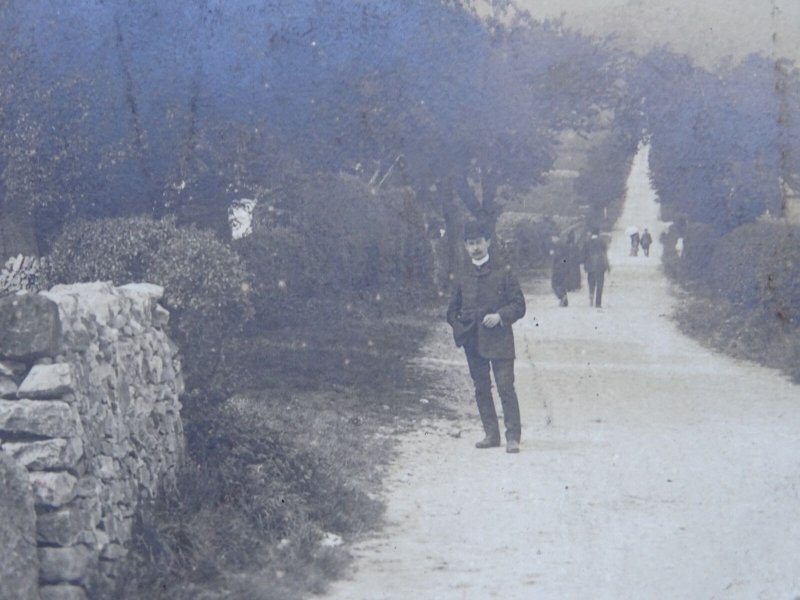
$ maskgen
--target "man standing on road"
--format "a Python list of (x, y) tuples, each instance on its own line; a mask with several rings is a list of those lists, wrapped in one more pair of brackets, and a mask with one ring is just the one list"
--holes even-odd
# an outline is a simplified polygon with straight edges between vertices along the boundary
[(599, 229), (593, 227), (590, 238), (586, 243), (584, 251), (584, 267), (586, 271), (589, 290), (590, 301), (590, 305), (598, 308), (602, 308), (602, 296), (604, 284), (605, 273), (610, 270), (605, 242), (599, 236)]
[(491, 390), (490, 369), (493, 374), (503, 408), (507, 453), (518, 453), (521, 434), (520, 410), (514, 386), (514, 366), (515, 352), (512, 324), (524, 316), (526, 309), (524, 297), (519, 284), (509, 264), (496, 252), (490, 253), (490, 236), (480, 223), (472, 221), (465, 224), (464, 243), (469, 258), (456, 279), (447, 312), (447, 321), (452, 327), (456, 346), (464, 348), (471, 377), (474, 383), (476, 400), (485, 435), (475, 446), (480, 449), (500, 446), (501, 441), (498, 420)]
[(642, 247), (645, 257), (649, 257), (649, 250), (652, 243), (652, 237), (647, 228), (644, 228), (644, 232), (640, 240), (640, 246)]

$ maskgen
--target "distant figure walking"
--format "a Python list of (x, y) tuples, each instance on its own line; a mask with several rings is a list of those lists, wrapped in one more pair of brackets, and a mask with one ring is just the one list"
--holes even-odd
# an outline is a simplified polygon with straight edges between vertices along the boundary
[(638, 252), (640, 241), (640, 236), (638, 230), (635, 230), (630, 236), (631, 243), (630, 252), (630, 256), (638, 256)]
[(580, 268), (581, 260), (581, 250), (575, 239), (575, 231), (570, 231), (567, 236), (566, 248), (567, 254), (567, 275), (566, 279), (567, 287), (567, 291), (575, 291), (581, 289), (581, 272)]
[(506, 453), (518, 453), (521, 431), (519, 404), (514, 385), (514, 370), (515, 348), (512, 326), (514, 322), (523, 317), (526, 311), (525, 300), (518, 281), (502, 253), (490, 250), (490, 235), (480, 223), (471, 220), (464, 227), (464, 245), (470, 259), (464, 266), (455, 282), (447, 312), (447, 321), (451, 325), (456, 346), (464, 348), (470, 374), (474, 384), (476, 400), (485, 435), (475, 446), (480, 449), (496, 447), (501, 443), (498, 419), (491, 390), (490, 371), (494, 373), (495, 384), (502, 403), (506, 433)]
[(649, 257), (649, 250), (652, 243), (652, 237), (647, 228), (644, 228), (644, 231), (639, 242), (640, 245), (644, 253), (645, 257)]
[(587, 281), (589, 288), (590, 306), (594, 306), (598, 308), (602, 308), (602, 296), (606, 271), (610, 271), (610, 266), (608, 261), (606, 244), (599, 236), (599, 228), (593, 228), (590, 238), (585, 244), (583, 261), (585, 270), (587, 274)]
[(567, 248), (564, 244), (560, 242), (559, 237), (554, 235), (551, 239), (550, 255), (552, 260), (551, 281), (551, 286), (558, 300), (561, 307), (568, 307), (568, 298), (567, 294), (568, 288), (569, 266), (569, 260)]

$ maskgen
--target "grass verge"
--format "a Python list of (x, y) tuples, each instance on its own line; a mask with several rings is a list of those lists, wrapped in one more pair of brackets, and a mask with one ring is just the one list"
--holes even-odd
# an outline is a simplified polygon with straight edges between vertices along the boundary
[(781, 370), (795, 383), (800, 383), (800, 328), (761, 307), (749, 310), (720, 298), (712, 299), (701, 293), (684, 292), (680, 307), (675, 312), (676, 320), (683, 331), (710, 347), (734, 357), (752, 361), (762, 365)]
[(384, 505), (378, 499), (383, 471), (393, 454), (395, 433), (406, 429), (416, 416), (431, 417), (448, 413), (442, 404), (418, 402), (431, 383), (409, 371), (409, 362), (438, 316), (430, 312), (392, 319), (358, 317), (300, 329), (294, 328), (242, 340), (227, 350), (224, 379), (237, 382), (223, 400), (212, 401), (196, 393), (185, 400), (184, 422), (187, 439), (187, 461), (179, 475), (177, 493), (163, 493), (158, 501), (139, 512), (127, 573), (120, 577), (116, 598), (292, 600), (323, 591), (330, 580), (340, 576), (350, 559), (343, 544), (380, 524)]

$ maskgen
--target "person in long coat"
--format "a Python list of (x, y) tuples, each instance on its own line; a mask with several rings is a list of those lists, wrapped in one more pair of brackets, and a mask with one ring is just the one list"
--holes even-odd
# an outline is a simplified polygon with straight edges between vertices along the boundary
[(587, 240), (584, 251), (584, 267), (587, 274), (587, 281), (589, 289), (590, 305), (598, 308), (602, 308), (602, 298), (605, 274), (610, 268), (607, 253), (607, 248), (605, 243), (599, 236), (599, 229), (593, 229), (589, 240)]
[(552, 263), (551, 268), (551, 286), (555, 295), (558, 298), (560, 307), (568, 307), (568, 299), (569, 261), (567, 247), (559, 241), (558, 236), (552, 236), (551, 241), (550, 255)]
[(464, 239), (465, 248), (469, 257), (455, 280), (447, 312), (447, 321), (452, 327), (455, 344), (464, 349), (470, 374), (475, 388), (475, 397), (485, 435), (475, 446), (482, 449), (500, 446), (501, 441), (498, 420), (491, 389), (490, 370), (493, 374), (503, 408), (507, 453), (518, 453), (521, 436), (521, 427), (519, 405), (514, 386), (514, 371), (515, 349), (512, 324), (524, 316), (526, 309), (525, 300), (518, 281), (509, 264), (496, 252), (489, 253), (491, 243), (486, 228), (476, 221), (465, 224)]
[(566, 242), (567, 262), (567, 291), (575, 291), (581, 289), (581, 279), (582, 279), (580, 266), (581, 262), (581, 248), (576, 242), (574, 229), (568, 233)]
[(638, 253), (640, 241), (640, 236), (638, 231), (630, 236), (631, 242), (630, 256), (638, 256)]

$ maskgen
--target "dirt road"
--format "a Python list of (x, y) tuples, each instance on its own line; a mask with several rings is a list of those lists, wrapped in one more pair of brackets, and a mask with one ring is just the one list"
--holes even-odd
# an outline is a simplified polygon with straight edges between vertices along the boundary
[(715, 354), (682, 335), (668, 318), (674, 300), (659, 267), (661, 246), (656, 242), (650, 258), (628, 256), (628, 241), (622, 233), (628, 225), (648, 226), (658, 241), (657, 207), (646, 179), (646, 149), (634, 161), (625, 211), (615, 230), (610, 254), (613, 270), (607, 282), (603, 309), (590, 308), (587, 293), (572, 294), (570, 308), (559, 308), (553, 294), (528, 288), (528, 315), (517, 326), (517, 383), (523, 418), (522, 453), (510, 456), (501, 449), (475, 450), (473, 444), (481, 435), (477, 413), (472, 404), (463, 355), (447, 344), (447, 328), (442, 328), (421, 363), (465, 389), (461, 436), (453, 438), (453, 424), (431, 421), (404, 439), (386, 487), (389, 526), (377, 537), (357, 545), (353, 579), (337, 583), (327, 597), (332, 600), (485, 599), (793, 599), (800, 596), (800, 391), (775, 372)]

